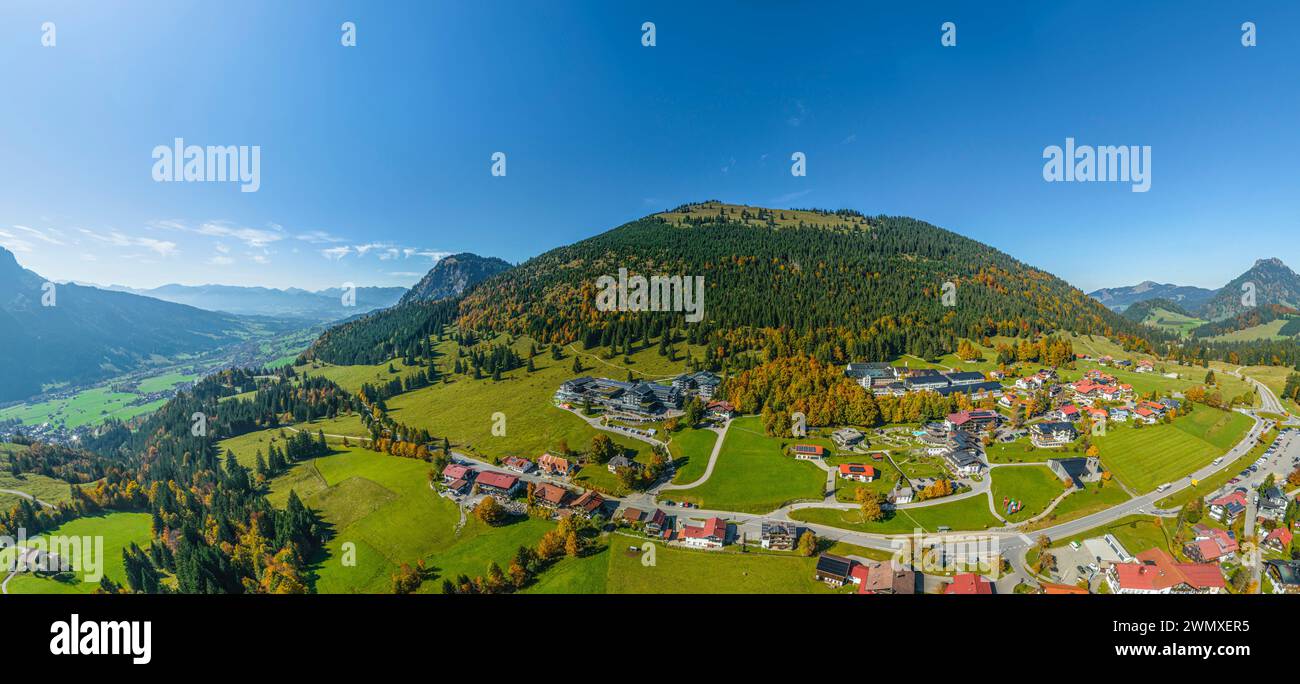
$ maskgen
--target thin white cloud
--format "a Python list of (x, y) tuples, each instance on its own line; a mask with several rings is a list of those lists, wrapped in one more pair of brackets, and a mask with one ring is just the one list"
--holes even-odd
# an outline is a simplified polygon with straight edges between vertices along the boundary
[(296, 235), (296, 239), (313, 244), (329, 244), (345, 242), (345, 239), (320, 230), (312, 230)]
[(325, 258), (337, 261), (350, 254), (352, 250), (351, 248), (345, 245), (343, 246), (323, 249), (319, 251)]

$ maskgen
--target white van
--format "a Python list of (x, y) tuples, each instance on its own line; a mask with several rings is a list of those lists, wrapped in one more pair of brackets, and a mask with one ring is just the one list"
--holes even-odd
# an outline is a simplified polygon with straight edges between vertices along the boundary
[(1223, 457), (1219, 457), (1213, 460), (1211, 465), (1216, 466), (1220, 465), (1224, 459)]
[(1171, 483), (1166, 483), (1161, 485), (1155, 490), (1158, 492), (1162, 492), (1170, 488), (1171, 487)]

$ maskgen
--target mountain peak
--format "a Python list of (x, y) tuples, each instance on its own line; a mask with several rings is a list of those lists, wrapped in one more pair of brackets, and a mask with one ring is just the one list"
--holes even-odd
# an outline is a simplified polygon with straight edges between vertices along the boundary
[(1253, 268), (1270, 267), (1290, 270), (1280, 258), (1274, 257), (1269, 258), (1262, 258), (1255, 261)]
[(438, 261), (428, 273), (405, 294), (398, 305), (418, 301), (434, 301), (459, 296), (478, 283), (511, 268), (511, 263), (496, 257), (485, 257), (467, 252), (463, 252), (444, 257)]

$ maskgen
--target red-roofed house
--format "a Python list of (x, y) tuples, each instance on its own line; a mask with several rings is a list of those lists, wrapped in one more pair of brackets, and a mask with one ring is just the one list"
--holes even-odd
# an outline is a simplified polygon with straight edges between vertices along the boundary
[(877, 478), (877, 471), (873, 466), (864, 464), (852, 463), (840, 464), (838, 468), (839, 478), (862, 482), (870, 482)]
[(1270, 531), (1263, 541), (1262, 545), (1280, 553), (1285, 552), (1292, 542), (1293, 538), (1293, 533), (1285, 527), (1278, 527)]
[(1184, 547), (1184, 553), (1190, 558), (1199, 562), (1223, 562), (1233, 560), (1239, 544), (1224, 530), (1199, 524), (1194, 527), (1195, 539)]
[(534, 504), (550, 508), (558, 508), (564, 505), (569, 496), (568, 490), (558, 486), (547, 483), (537, 484), (533, 491)]
[(721, 548), (726, 542), (728, 524), (724, 520), (715, 517), (709, 519), (701, 526), (685, 525), (679, 530), (678, 539), (683, 545), (699, 548)]
[(1113, 594), (1220, 593), (1227, 587), (1218, 565), (1214, 563), (1178, 563), (1166, 552), (1160, 549), (1152, 548), (1138, 554), (1134, 563), (1112, 563), (1107, 573), (1107, 581)]
[(795, 458), (801, 460), (808, 460), (816, 458), (823, 458), (826, 453), (826, 449), (820, 445), (796, 444), (792, 448)]
[(475, 471), (463, 465), (457, 464), (448, 464), (442, 472), (442, 481), (446, 484), (462, 480), (467, 481), (474, 478)]
[(552, 455), (548, 453), (544, 453), (538, 460), (537, 464), (539, 469), (545, 474), (566, 477), (570, 475), (574, 469), (572, 464), (568, 459)]
[(571, 506), (578, 514), (588, 517), (593, 517), (602, 514), (603, 508), (605, 501), (599, 493), (593, 490), (589, 490), (580, 496)]
[(505, 496), (512, 496), (520, 487), (521, 482), (517, 476), (498, 472), (487, 471), (477, 475), (476, 482), (480, 493)]
[(993, 594), (991, 582), (976, 573), (959, 573), (954, 576), (953, 580), (945, 589), (944, 594), (957, 594), (972, 595)]

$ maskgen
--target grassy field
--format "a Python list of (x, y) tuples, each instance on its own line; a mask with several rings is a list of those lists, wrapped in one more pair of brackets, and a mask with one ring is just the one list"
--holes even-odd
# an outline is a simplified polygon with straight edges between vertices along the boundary
[[(391, 416), (402, 423), (427, 429), (436, 436), (447, 436), (457, 448), (491, 459), (512, 455), (535, 459), (544, 452), (566, 446), (571, 450), (585, 451), (598, 431), (576, 416), (553, 405), (552, 396), (562, 382), (573, 377), (571, 355), (560, 361), (552, 361), (548, 353), (534, 358), (536, 370), (532, 374), (521, 368), (503, 374), (501, 381), (476, 380), (460, 375), (449, 381), (397, 396), (387, 401)], [(632, 366), (646, 372), (668, 371), (667, 361), (651, 348), (634, 354)], [(617, 444), (644, 463), (648, 459), (651, 449), (647, 443), (604, 431)], [(578, 476), (591, 479), (582, 484), (617, 493), (613, 475), (596, 467)], [(595, 366), (598, 357), (587, 354), (584, 358), (584, 373), (601, 373), (608, 370), (611, 377), (624, 379), (627, 371)], [(499, 412), (505, 416), (505, 435), (493, 435), (494, 414)], [(445, 360), (455, 358), (454, 342), (446, 341), (440, 346)], [(521, 337), (513, 343), (522, 355), (527, 353), (529, 341)], [(610, 363), (623, 365), (620, 357)]]
[(1149, 313), (1143, 323), (1161, 330), (1182, 336), (1186, 335), (1193, 329), (1205, 323), (1202, 319), (1162, 309), (1156, 308)]
[(824, 492), (826, 473), (810, 463), (797, 460), (784, 454), (781, 446), (783, 439), (765, 436), (759, 417), (736, 418), (732, 423), (710, 479), (698, 487), (668, 493), (671, 499), (695, 503), (708, 508), (756, 513), (770, 511), (794, 499), (820, 499)]
[(1205, 342), (1243, 342), (1261, 340), (1268, 340), (1289, 339), (1280, 334), (1281, 328), (1287, 324), (1290, 320), (1283, 318), (1240, 330), (1233, 331), (1212, 337), (1205, 338)]
[(824, 508), (806, 508), (793, 511), (789, 517), (798, 520), (859, 531), (881, 534), (908, 534), (919, 528), (928, 532), (935, 532), (943, 525), (955, 530), (982, 530), (1002, 524), (991, 514), (986, 496), (974, 496), (958, 501), (911, 509), (898, 509), (879, 522), (866, 523), (862, 521), (859, 511)]
[(765, 593), (808, 594), (843, 593), (813, 579), (816, 559), (789, 554), (762, 553), (755, 551), (744, 553), (732, 548), (714, 551), (692, 550), (656, 543), (653, 566), (642, 565), (641, 538), (616, 533), (610, 535), (606, 548), (588, 557), (564, 559), (546, 571), (525, 593), (693, 594)]
[(64, 424), (69, 429), (100, 422), (112, 416), (124, 420), (156, 410), (164, 401), (158, 400), (136, 405), (130, 404), (140, 398), (138, 394), (111, 391), (108, 386), (84, 390), (66, 398), (54, 399), (31, 404), (21, 404), (0, 410), (0, 420), (18, 419), (26, 425), (38, 425), (47, 422)]
[[(1011, 522), (1020, 522), (1038, 515), (1056, 498), (1060, 496), (1065, 490), (1061, 480), (1045, 466), (1030, 466), (1001, 467), (991, 471), (994, 505), (1002, 517)], [(1014, 514), (1007, 515), (1003, 502), (1007, 497), (1022, 503), (1022, 508)]]
[(996, 442), (986, 447), (985, 454), (990, 464), (1025, 463), (1044, 463), (1050, 458), (1062, 455), (1062, 451), (1057, 449), (1041, 449), (1034, 447), (1030, 439), (1021, 439), (1011, 442)]
[[(146, 513), (114, 513), (106, 515), (81, 518), (70, 521), (51, 531), (49, 536), (103, 536), (103, 570), (105, 575), (118, 583), (126, 584), (122, 562), (122, 552), (133, 541), (142, 548), (147, 548), (150, 542), (150, 516)], [(20, 594), (28, 593), (32, 594), (51, 593), (76, 594), (92, 593), (99, 586), (97, 582), (85, 582), (79, 573), (70, 583), (30, 573), (22, 573), (8, 583), (8, 592)]]
[(709, 458), (718, 438), (717, 434), (709, 430), (684, 429), (672, 434), (669, 444), (670, 452), (678, 467), (672, 481), (679, 484), (694, 482), (704, 474)]
[(1083, 489), (1070, 494), (1055, 507), (1049, 515), (1025, 528), (1031, 529), (1051, 526), (1098, 512), (1122, 503), (1131, 497), (1117, 484), (1099, 481), (1086, 484)]
[(1111, 428), (1106, 435), (1094, 437), (1104, 468), (1112, 472), (1118, 479), (1139, 492), (1148, 492), (1160, 485), (1181, 478), (1222, 455), (1246, 433), (1251, 424), (1250, 418), (1242, 414), (1199, 406), (1189, 415), (1179, 417), (1170, 424), (1159, 424), (1136, 428), (1126, 425)]
[[(391, 588), (391, 574), (403, 563), (415, 564), (421, 558), (436, 575), (424, 584), (422, 592), (438, 591), (442, 578), (462, 573), (472, 576), (484, 574), (489, 562), (496, 559), (504, 568), (519, 545), (532, 546), (552, 525), (547, 521), (527, 519), (497, 528), (488, 527), (469, 515), (463, 528), (456, 530), (461, 515), (455, 504), (436, 494), (426, 483), (430, 464), (353, 447), (297, 465), (273, 481), (269, 498), (276, 507), (283, 506), (291, 489), (309, 506), (318, 511), (334, 533), (311, 568), (317, 593), (387, 593)], [(355, 565), (344, 565), (344, 544), (355, 545)]]
[(1264, 434), (1262, 442), (1258, 440), (1247, 453), (1236, 460), (1224, 466), (1220, 471), (1209, 477), (1197, 482), (1195, 486), (1187, 488), (1157, 502), (1161, 508), (1171, 508), (1184, 505), (1195, 498), (1216, 490), (1251, 464), (1273, 443), (1277, 436), (1278, 432), (1274, 430)]
[[(265, 459), (270, 444), (275, 444), (283, 450), (285, 438), (293, 436), (293, 430), (304, 430), (315, 436), (319, 430), (329, 435), (357, 436), (358, 440), (353, 441), (353, 445), (361, 445), (360, 438), (368, 435), (362, 424), (359, 416), (355, 414), (340, 415), (334, 419), (321, 419), (306, 423), (299, 423), (289, 427), (255, 431), (219, 442), (218, 447), (223, 455), (227, 449), (234, 452), (239, 463), (247, 467), (253, 467), (256, 459), (256, 454), (260, 451)], [(333, 437), (326, 437), (329, 443), (341, 443), (340, 439)]]

